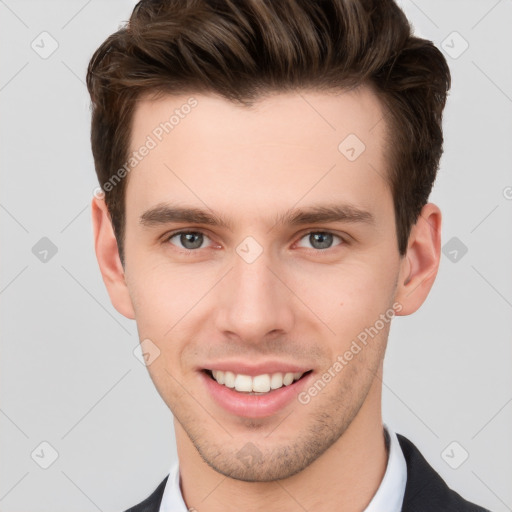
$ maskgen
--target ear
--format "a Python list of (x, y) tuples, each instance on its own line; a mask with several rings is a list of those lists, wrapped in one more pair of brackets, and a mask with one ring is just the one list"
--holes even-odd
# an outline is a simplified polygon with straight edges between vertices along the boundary
[(422, 209), (416, 223), (411, 230), (408, 243), (407, 251), (402, 260), (397, 289), (396, 301), (403, 305), (399, 313), (397, 310), (397, 315), (408, 315), (417, 311), (426, 299), (430, 291), (436, 277), (440, 261), (441, 247), (441, 211), (434, 203), (428, 203)]
[(131, 319), (135, 319), (134, 310), (125, 280), (124, 270), (121, 263), (119, 255), (118, 247), (107, 206), (103, 198), (93, 197), (91, 208), (94, 239), (96, 255), (103, 279), (113, 305), (117, 311), (126, 317)]

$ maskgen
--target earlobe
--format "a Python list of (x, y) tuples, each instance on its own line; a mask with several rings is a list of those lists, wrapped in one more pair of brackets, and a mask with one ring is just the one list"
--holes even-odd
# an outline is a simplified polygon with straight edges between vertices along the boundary
[(424, 206), (416, 223), (412, 228), (409, 238), (407, 252), (403, 259), (397, 289), (396, 300), (403, 306), (398, 315), (407, 315), (416, 311), (426, 299), (434, 282), (439, 266), (441, 250), (441, 213), (438, 207), (433, 203), (429, 203)]
[(97, 259), (103, 279), (113, 305), (117, 311), (126, 317), (131, 319), (135, 318), (134, 310), (125, 280), (124, 270), (120, 260), (117, 243), (107, 207), (104, 199), (94, 197), (91, 205), (93, 230), (95, 249)]

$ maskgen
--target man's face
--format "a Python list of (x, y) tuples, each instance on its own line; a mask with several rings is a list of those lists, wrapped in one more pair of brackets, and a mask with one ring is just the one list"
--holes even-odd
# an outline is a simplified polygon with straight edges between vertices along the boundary
[[(187, 436), (210, 467), (233, 478), (264, 481), (287, 477), (307, 467), (339, 439), (357, 417), (376, 415), (380, 397), (379, 376), (390, 323), (382, 320), (395, 303), (397, 282), (403, 261), (398, 254), (392, 194), (386, 180), (383, 110), (375, 96), (366, 88), (355, 92), (335, 94), (305, 92), (268, 96), (249, 110), (213, 96), (193, 95), (198, 104), (167, 133), (155, 129), (186, 102), (190, 96), (167, 96), (155, 101), (141, 100), (134, 115), (131, 150), (138, 150), (151, 137), (157, 144), (129, 175), (126, 193), (125, 276), (141, 340), (161, 351), (148, 367), (156, 388), (175, 416), (177, 436)], [(177, 218), (164, 209), (201, 209), (203, 218)], [(357, 353), (352, 342), (369, 327), (372, 333)], [(332, 375), (328, 382), (309, 391), (326, 371)], [(324, 213), (337, 207), (339, 217), (297, 214)], [(352, 349), (353, 357), (348, 361), (344, 354)]]

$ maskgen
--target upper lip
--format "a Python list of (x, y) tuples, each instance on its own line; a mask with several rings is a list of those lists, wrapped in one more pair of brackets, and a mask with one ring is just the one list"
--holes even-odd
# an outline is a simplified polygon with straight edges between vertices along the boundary
[(251, 376), (255, 376), (265, 374), (284, 373), (304, 373), (312, 369), (303, 365), (276, 361), (269, 361), (265, 363), (257, 363), (259, 364), (239, 361), (217, 361), (206, 365), (200, 369), (205, 370), (213, 370), (230, 371), (236, 374), (241, 374)]

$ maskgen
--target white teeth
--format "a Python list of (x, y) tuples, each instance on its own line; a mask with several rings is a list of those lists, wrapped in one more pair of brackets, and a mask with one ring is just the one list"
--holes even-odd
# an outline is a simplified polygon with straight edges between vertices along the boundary
[(212, 370), (212, 373), (216, 381), (217, 380), (220, 384), (224, 384), (224, 372), (216, 370)]
[(293, 382), (294, 378), (294, 374), (292, 373), (286, 373), (283, 378), (283, 384), (286, 386), (290, 385)]
[(245, 375), (237, 374), (235, 380), (235, 388), (237, 391), (244, 392), (251, 392), (252, 390), (252, 378), (249, 376)]
[(228, 387), (229, 388), (234, 388), (235, 386), (235, 374), (229, 371), (224, 372), (220, 371), (217, 372), (220, 373), (224, 373), (224, 385)]
[(252, 390), (256, 392), (266, 392), (270, 391), (270, 376), (267, 374), (263, 374), (265, 375), (260, 375), (253, 378), (252, 381)]
[(291, 384), (302, 377), (303, 373), (299, 372), (292, 373), (292, 372), (285, 373), (263, 374), (253, 377), (242, 374), (235, 374), (229, 371), (216, 370), (212, 370), (213, 378), (220, 384), (224, 385), (229, 388), (235, 388), (236, 391), (250, 393), (250, 392), (261, 393), (265, 393)]
[(271, 376), (270, 383), (271, 390), (272, 389), (277, 389), (283, 386), (283, 374), (281, 373), (276, 373)]

